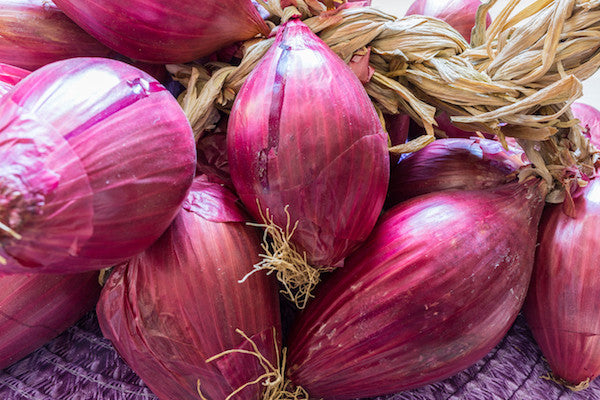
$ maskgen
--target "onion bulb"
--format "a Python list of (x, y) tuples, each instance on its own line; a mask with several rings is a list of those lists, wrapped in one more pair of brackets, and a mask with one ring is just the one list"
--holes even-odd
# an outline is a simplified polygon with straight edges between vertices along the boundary
[(334, 271), (318, 290), (314, 299), (296, 320), (289, 340), (288, 357), (288, 375), (293, 382), (307, 390), (311, 397), (341, 400), (378, 396), (410, 389), (446, 378), (475, 363), (497, 345), (513, 323), (524, 301), (532, 270), (538, 224), (544, 203), (545, 190), (536, 179), (521, 184), (513, 183), (490, 189), (469, 191), (449, 190), (416, 197), (393, 208), (383, 215), (368, 240), (354, 253), (346, 259), (344, 268)]
[(567, 216), (560, 205), (548, 206), (543, 215), (532, 281), (524, 310), (528, 324), (550, 367), (555, 378), (570, 387), (580, 389), (586, 387), (588, 383), (600, 374), (600, 317), (598, 313), (598, 299), (600, 299), (600, 277), (598, 273), (598, 259), (600, 259), (600, 182), (597, 178), (590, 181), (579, 196), (574, 199), (575, 217)]
[[(113, 270), (103, 290), (97, 309), (100, 326), (105, 336), (111, 340), (120, 354), (160, 399), (195, 400), (200, 399), (198, 388), (206, 400), (222, 400), (244, 384), (253, 381), (264, 372), (257, 358), (249, 354), (232, 353), (208, 364), (206, 360), (227, 350), (237, 349), (252, 350), (250, 342), (236, 333), (236, 327), (254, 341), (259, 352), (273, 364), (277, 364), (276, 351), (281, 339), (278, 292), (274, 281), (266, 274), (254, 274), (242, 283), (237, 281), (250, 271), (257, 260), (260, 248), (258, 231), (246, 224), (247, 218), (236, 203), (237, 199), (230, 191), (201, 177), (196, 179), (180, 213), (165, 234), (147, 250)], [(263, 386), (258, 383), (247, 387), (234, 398), (252, 400), (258, 399)]]
[(106, 267), (132, 256), (145, 249), (163, 233), (176, 215), (194, 176), (196, 159), (193, 135), (186, 117), (175, 99), (165, 88), (147, 74), (122, 62), (97, 58), (75, 58), (50, 64), (33, 72), (0, 99), (0, 196), (0, 273), (59, 272), (75, 272)]

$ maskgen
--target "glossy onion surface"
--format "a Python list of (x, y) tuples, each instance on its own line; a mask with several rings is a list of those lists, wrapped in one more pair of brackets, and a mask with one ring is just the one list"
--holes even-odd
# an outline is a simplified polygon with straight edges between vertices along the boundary
[[(237, 327), (257, 343), (260, 353), (276, 365), (273, 327), (279, 341), (281, 337), (277, 286), (269, 275), (255, 273), (242, 283), (238, 282), (258, 260), (259, 244), (259, 233), (246, 225), (247, 218), (237, 206), (235, 196), (222, 186), (198, 179), (194, 183), (181, 212), (164, 235), (146, 251), (114, 270), (103, 290), (97, 309), (100, 326), (105, 336), (111, 340), (121, 355), (160, 399), (198, 400), (197, 381), (204, 396), (211, 400), (221, 400), (242, 385), (255, 379), (264, 372), (255, 357), (242, 354), (232, 354), (210, 363), (205, 362), (209, 357), (234, 348), (251, 349), (248, 342), (234, 331)], [(262, 387), (259, 383), (250, 386), (234, 398), (238, 399), (257, 400)]]
[(229, 165), (233, 183), (244, 204), (256, 219), (260, 220), (257, 204), (257, 199), (263, 212), (268, 208), (277, 225), (284, 227), (286, 223), (285, 207), (289, 206), (290, 221), (299, 223), (293, 241), (314, 265), (334, 265), (365, 239), (373, 227), (383, 205), (389, 177), (389, 162), (386, 137), (373, 106), (360, 82), (349, 68), (301, 21), (291, 20), (280, 28), (274, 44), (246, 81), (237, 97), (229, 120), (227, 140)]
[(600, 315), (598, 310), (600, 295), (600, 276), (598, 272), (600, 256), (600, 181), (595, 177), (583, 191), (582, 195), (574, 200), (575, 218), (565, 215), (561, 206), (552, 206), (545, 210), (540, 228), (540, 244), (537, 250), (534, 272), (524, 311), (529, 325), (554, 375), (564, 380), (571, 385), (577, 385), (588, 379), (593, 379), (600, 374)]
[(499, 142), (487, 139), (475, 139), (453, 138), (449, 139), (439, 139), (420, 150), (411, 154), (392, 167), (387, 202), (389, 207), (416, 196), (441, 190), (456, 189), (466, 190), (492, 188), (516, 179), (516, 174), (510, 175), (523, 165), (520, 154), (515, 153), (505, 150)]
[(288, 357), (288, 374), (294, 383), (303, 387), (315, 398), (348, 399), (378, 396), (420, 386), (448, 377), (473, 364), (497, 345), (515, 319), (523, 303), (531, 275), (538, 224), (544, 202), (538, 182), (532, 180), (521, 186), (515, 183), (490, 190), (437, 192), (414, 198), (391, 209), (381, 218), (369, 239), (346, 260), (344, 268), (336, 271), (323, 284), (296, 322), (290, 339)]
[(119, 53), (136, 60), (164, 63), (176, 63), (192, 61), (202, 56), (208, 55), (234, 42), (249, 39), (258, 34), (268, 35), (270, 31), (257, 10), (250, 0), (183, 0), (175, 1), (153, 0), (104, 0), (100, 2), (95, 0), (55, 0), (56, 4), (80, 26), (101, 42)]
[(99, 42), (78, 26), (70, 19), (49, 0), (0, 0), (0, 62), (9, 64), (30, 70), (34, 70), (47, 64), (64, 59), (76, 57), (110, 57), (115, 55), (114, 51)]
[(78, 274), (56, 275), (34, 274), (30, 275), (20, 274), (5, 276), (0, 276), (0, 371), (45, 344), (71, 326), (86, 313), (94, 309), (100, 293), (100, 288), (97, 271)]
[(165, 88), (144, 72), (121, 62), (97, 58), (76, 58), (53, 63), (34, 72), (17, 84), (11, 92), (0, 99), (0, 189), (0, 221), (21, 236), (16, 237), (0, 229), (0, 256), (8, 261), (0, 262), (0, 272), (62, 272), (98, 269), (129, 257), (145, 249), (164, 232), (177, 213), (193, 178), (196, 160), (193, 136), (188, 122), (177, 102)]

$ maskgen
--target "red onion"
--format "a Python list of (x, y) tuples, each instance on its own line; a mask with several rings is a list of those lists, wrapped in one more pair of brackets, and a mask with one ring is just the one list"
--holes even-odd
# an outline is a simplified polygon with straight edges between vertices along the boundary
[(438, 192), (414, 198), (393, 208), (381, 218), (370, 237), (356, 252), (346, 259), (344, 268), (334, 272), (320, 287), (315, 298), (298, 318), (289, 339), (288, 374), (292, 381), (306, 389), (312, 398), (351, 399), (382, 395), (416, 387), (448, 377), (478, 361), (499, 342), (515, 319), (524, 300), (532, 269), (538, 223), (544, 203), (544, 191), (536, 180), (529, 180), (522, 185), (515, 183), (488, 190)]
[(598, 260), (600, 255), (600, 181), (593, 179), (578, 197), (574, 199), (575, 218), (565, 215), (561, 206), (549, 206), (543, 215), (540, 230), (540, 237), (532, 280), (524, 310), (529, 325), (536, 340), (556, 377), (561, 378), (568, 384), (575, 386), (593, 379), (600, 374), (600, 317), (598, 313), (598, 300), (600, 296), (600, 277), (597, 271)]
[[(113, 271), (104, 288), (97, 309), (101, 329), (132, 368), (161, 399), (198, 399), (197, 380), (206, 399), (222, 400), (239, 387), (265, 373), (255, 357), (243, 354), (230, 354), (214, 362), (206, 363), (206, 359), (227, 350), (238, 348), (250, 350), (249, 343), (234, 331), (238, 327), (258, 345), (258, 349), (272, 364), (277, 364), (273, 332), (280, 341), (279, 299), (276, 286), (269, 276), (254, 273), (242, 285), (237, 281), (251, 270), (260, 250), (258, 233), (244, 223), (247, 219), (237, 206), (235, 196), (219, 185), (197, 178), (194, 183), (181, 212), (164, 235), (147, 250)], [(260, 383), (247, 388), (234, 399), (257, 400), (262, 387)]]
[(13, 87), (20, 81), (29, 74), (29, 71), (16, 67), (6, 64), (0, 63), (0, 97), (12, 90)]
[(159, 0), (105, 0), (101, 2), (90, 0), (55, 0), (56, 4), (80, 26), (101, 42), (118, 52), (133, 59), (150, 62), (169, 63), (187, 62), (212, 53), (237, 41), (249, 39), (258, 34), (268, 35), (270, 30), (250, 0), (186, 0), (174, 2)]
[(190, 126), (177, 102), (164, 87), (142, 71), (117, 61), (97, 58), (77, 58), (53, 63), (32, 73), (15, 86), (14, 90), (0, 99), (0, 179), (0, 220), (5, 226), (0, 232), (0, 272), (56, 272), (79, 271), (107, 266), (136, 254), (146, 248), (164, 232), (177, 213), (193, 178), (196, 158), (194, 141)]
[(114, 55), (114, 52), (99, 42), (80, 28), (60, 11), (50, 0), (0, 0), (0, 62), (9, 64), (30, 70), (34, 70), (52, 62), (74, 57), (87, 56), (109, 57)]
[[(469, 42), (471, 38), (471, 31), (475, 24), (477, 10), (482, 1), (478, 0), (415, 0), (407, 10), (406, 15), (422, 15), (435, 17), (444, 21), (454, 28)], [(489, 14), (486, 15), (486, 28), (491, 24), (491, 18)]]
[(413, 197), (432, 192), (450, 189), (472, 190), (488, 188), (498, 186), (516, 178), (514, 172), (524, 165), (519, 154), (506, 151), (499, 142), (487, 139), (455, 139), (439, 139), (402, 160), (392, 169), (387, 201), (388, 207), (399, 203)]
[(244, 204), (256, 219), (261, 219), (258, 202), (263, 213), (268, 208), (276, 225), (285, 228), (287, 219), (285, 208), (289, 212), (291, 223), (299, 222), (292, 241), (313, 265), (333, 266), (366, 239), (380, 213), (387, 188), (389, 165), (386, 136), (376, 113), (361, 83), (345, 63), (326, 46), (303, 22), (293, 19), (284, 24), (278, 31), (274, 44), (248, 78), (238, 94), (230, 116), (228, 128), (228, 157), (233, 183)]
[(571, 105), (571, 109), (575, 117), (580, 120), (580, 125), (582, 126), (584, 135), (586, 135), (591, 142), (596, 148), (600, 148), (600, 110), (588, 104), (577, 102)]
[(93, 309), (100, 293), (100, 288), (97, 271), (80, 274), (58, 275), (43, 275), (45, 274), (0, 276), (0, 370), (12, 364), (49, 341), (71, 326), (86, 313)]

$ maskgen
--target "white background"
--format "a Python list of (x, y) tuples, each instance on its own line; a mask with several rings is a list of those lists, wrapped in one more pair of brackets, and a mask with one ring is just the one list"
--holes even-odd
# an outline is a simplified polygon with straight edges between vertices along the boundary
[[(600, 109), (600, 72), (597, 72), (594, 76), (583, 82), (584, 92), (584, 96), (577, 101), (592, 105), (599, 109)], [(372, 6), (399, 17), (403, 16), (413, 0), (372, 0)], [(490, 13), (493, 17), (505, 2), (501, 0), (492, 8)], [(531, 3), (527, 0), (521, 0), (525, 3)]]

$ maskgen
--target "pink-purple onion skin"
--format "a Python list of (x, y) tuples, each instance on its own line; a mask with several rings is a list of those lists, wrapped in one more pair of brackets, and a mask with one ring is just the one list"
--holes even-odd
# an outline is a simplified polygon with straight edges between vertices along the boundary
[(295, 322), (288, 344), (288, 375), (295, 384), (300, 385), (313, 397), (334, 400), (374, 397), (413, 388), (444, 379), (475, 363), (497, 345), (515, 319), (524, 301), (532, 270), (538, 224), (544, 203), (544, 190), (535, 179), (521, 185), (514, 183), (493, 189), (473, 191), (444, 191), (421, 196), (400, 204), (383, 215), (368, 240), (354, 253), (346, 259), (344, 268), (336, 271), (320, 286), (315, 297)]
[[(252, 350), (248, 342), (234, 331), (239, 329), (256, 342), (259, 352), (276, 366), (274, 331), (279, 347), (281, 338), (278, 290), (272, 277), (262, 274), (254, 274), (241, 284), (237, 281), (252, 270), (253, 263), (258, 262), (259, 234), (255, 229), (246, 225), (247, 217), (239, 210), (234, 194), (221, 186), (197, 177), (180, 213), (166, 233), (146, 251), (114, 269), (103, 289), (97, 309), (100, 326), (105, 336), (112, 341), (119, 353), (160, 399), (198, 400), (197, 382), (205, 399), (222, 400), (244, 384), (252, 381), (265, 372), (260, 366), (256, 357), (243, 354), (232, 354), (206, 364), (207, 359), (224, 351), (237, 348)], [(235, 399), (258, 400), (263, 385), (256, 384), (245, 388)]]
[(59, 8), (79, 25), (102, 43), (121, 54), (136, 60), (160, 63), (177, 63), (188, 62), (207, 55), (238, 41), (250, 39), (259, 34), (268, 35), (270, 30), (250, 0), (184, 0), (175, 2), (159, 0), (105, 0), (101, 2), (90, 0), (54, 0)]
[(392, 168), (386, 207), (390, 207), (408, 199), (424, 194), (449, 189), (471, 190), (495, 187), (509, 182), (516, 179), (516, 171), (525, 164), (521, 161), (521, 155), (504, 149), (499, 142), (487, 139), (477, 139), (450, 138), (439, 139), (420, 150), (409, 155)]
[(582, 128), (584, 134), (597, 149), (600, 149), (600, 110), (589, 104), (578, 102), (576, 102), (571, 105), (571, 109), (575, 117), (580, 120), (580, 125)]
[(71, 326), (88, 312), (94, 309), (100, 293), (100, 288), (97, 271), (88, 273), (59, 275), (31, 274), (32, 275), (19, 274), (7, 276), (0, 276), (0, 370), (9, 366), (45, 344)]
[(5, 94), (12, 90), (13, 87), (20, 81), (27, 76), (30, 72), (24, 69), (6, 64), (0, 63), (0, 98)]
[(575, 218), (567, 216), (560, 205), (548, 206), (543, 215), (540, 230), (534, 270), (524, 310), (527, 321), (535, 338), (555, 377), (560, 378), (569, 385), (575, 386), (600, 375), (600, 316), (598, 312), (598, 302), (600, 298), (600, 276), (598, 272), (600, 256), (600, 182), (597, 178), (591, 180), (580, 196), (574, 199)]
[(185, 116), (177, 102), (165, 88), (144, 72), (122, 62), (97, 58), (75, 58), (54, 63), (37, 70), (17, 84), (13, 90), (0, 99), (0, 201), (0, 221), (13, 231), (0, 230), (0, 273), (57, 272), (78, 272), (105, 267), (133, 256), (146, 248), (164, 232), (176, 215), (194, 176), (196, 158), (193, 134)]
[[(406, 15), (422, 15), (434, 17), (443, 20), (454, 28), (469, 42), (471, 39), (471, 31), (475, 24), (477, 10), (482, 1), (478, 0), (415, 0), (408, 8)], [(486, 28), (491, 24), (491, 17), (488, 13), (486, 16)]]
[(389, 160), (386, 136), (373, 106), (360, 82), (348, 66), (299, 20), (291, 19), (279, 29), (274, 44), (244, 83), (236, 99), (229, 119), (227, 139), (229, 164), (232, 180), (241, 199), (254, 218), (260, 220), (258, 202), (263, 213), (268, 209), (277, 225), (286, 227), (286, 205), (292, 223), (299, 221), (292, 241), (313, 265), (333, 266), (367, 238), (382, 208), (389, 177)]
[(29, 70), (34, 70), (52, 62), (75, 57), (111, 57), (115, 55), (114, 51), (99, 42), (74, 23), (49, 0), (0, 0), (0, 62), (9, 64)]

